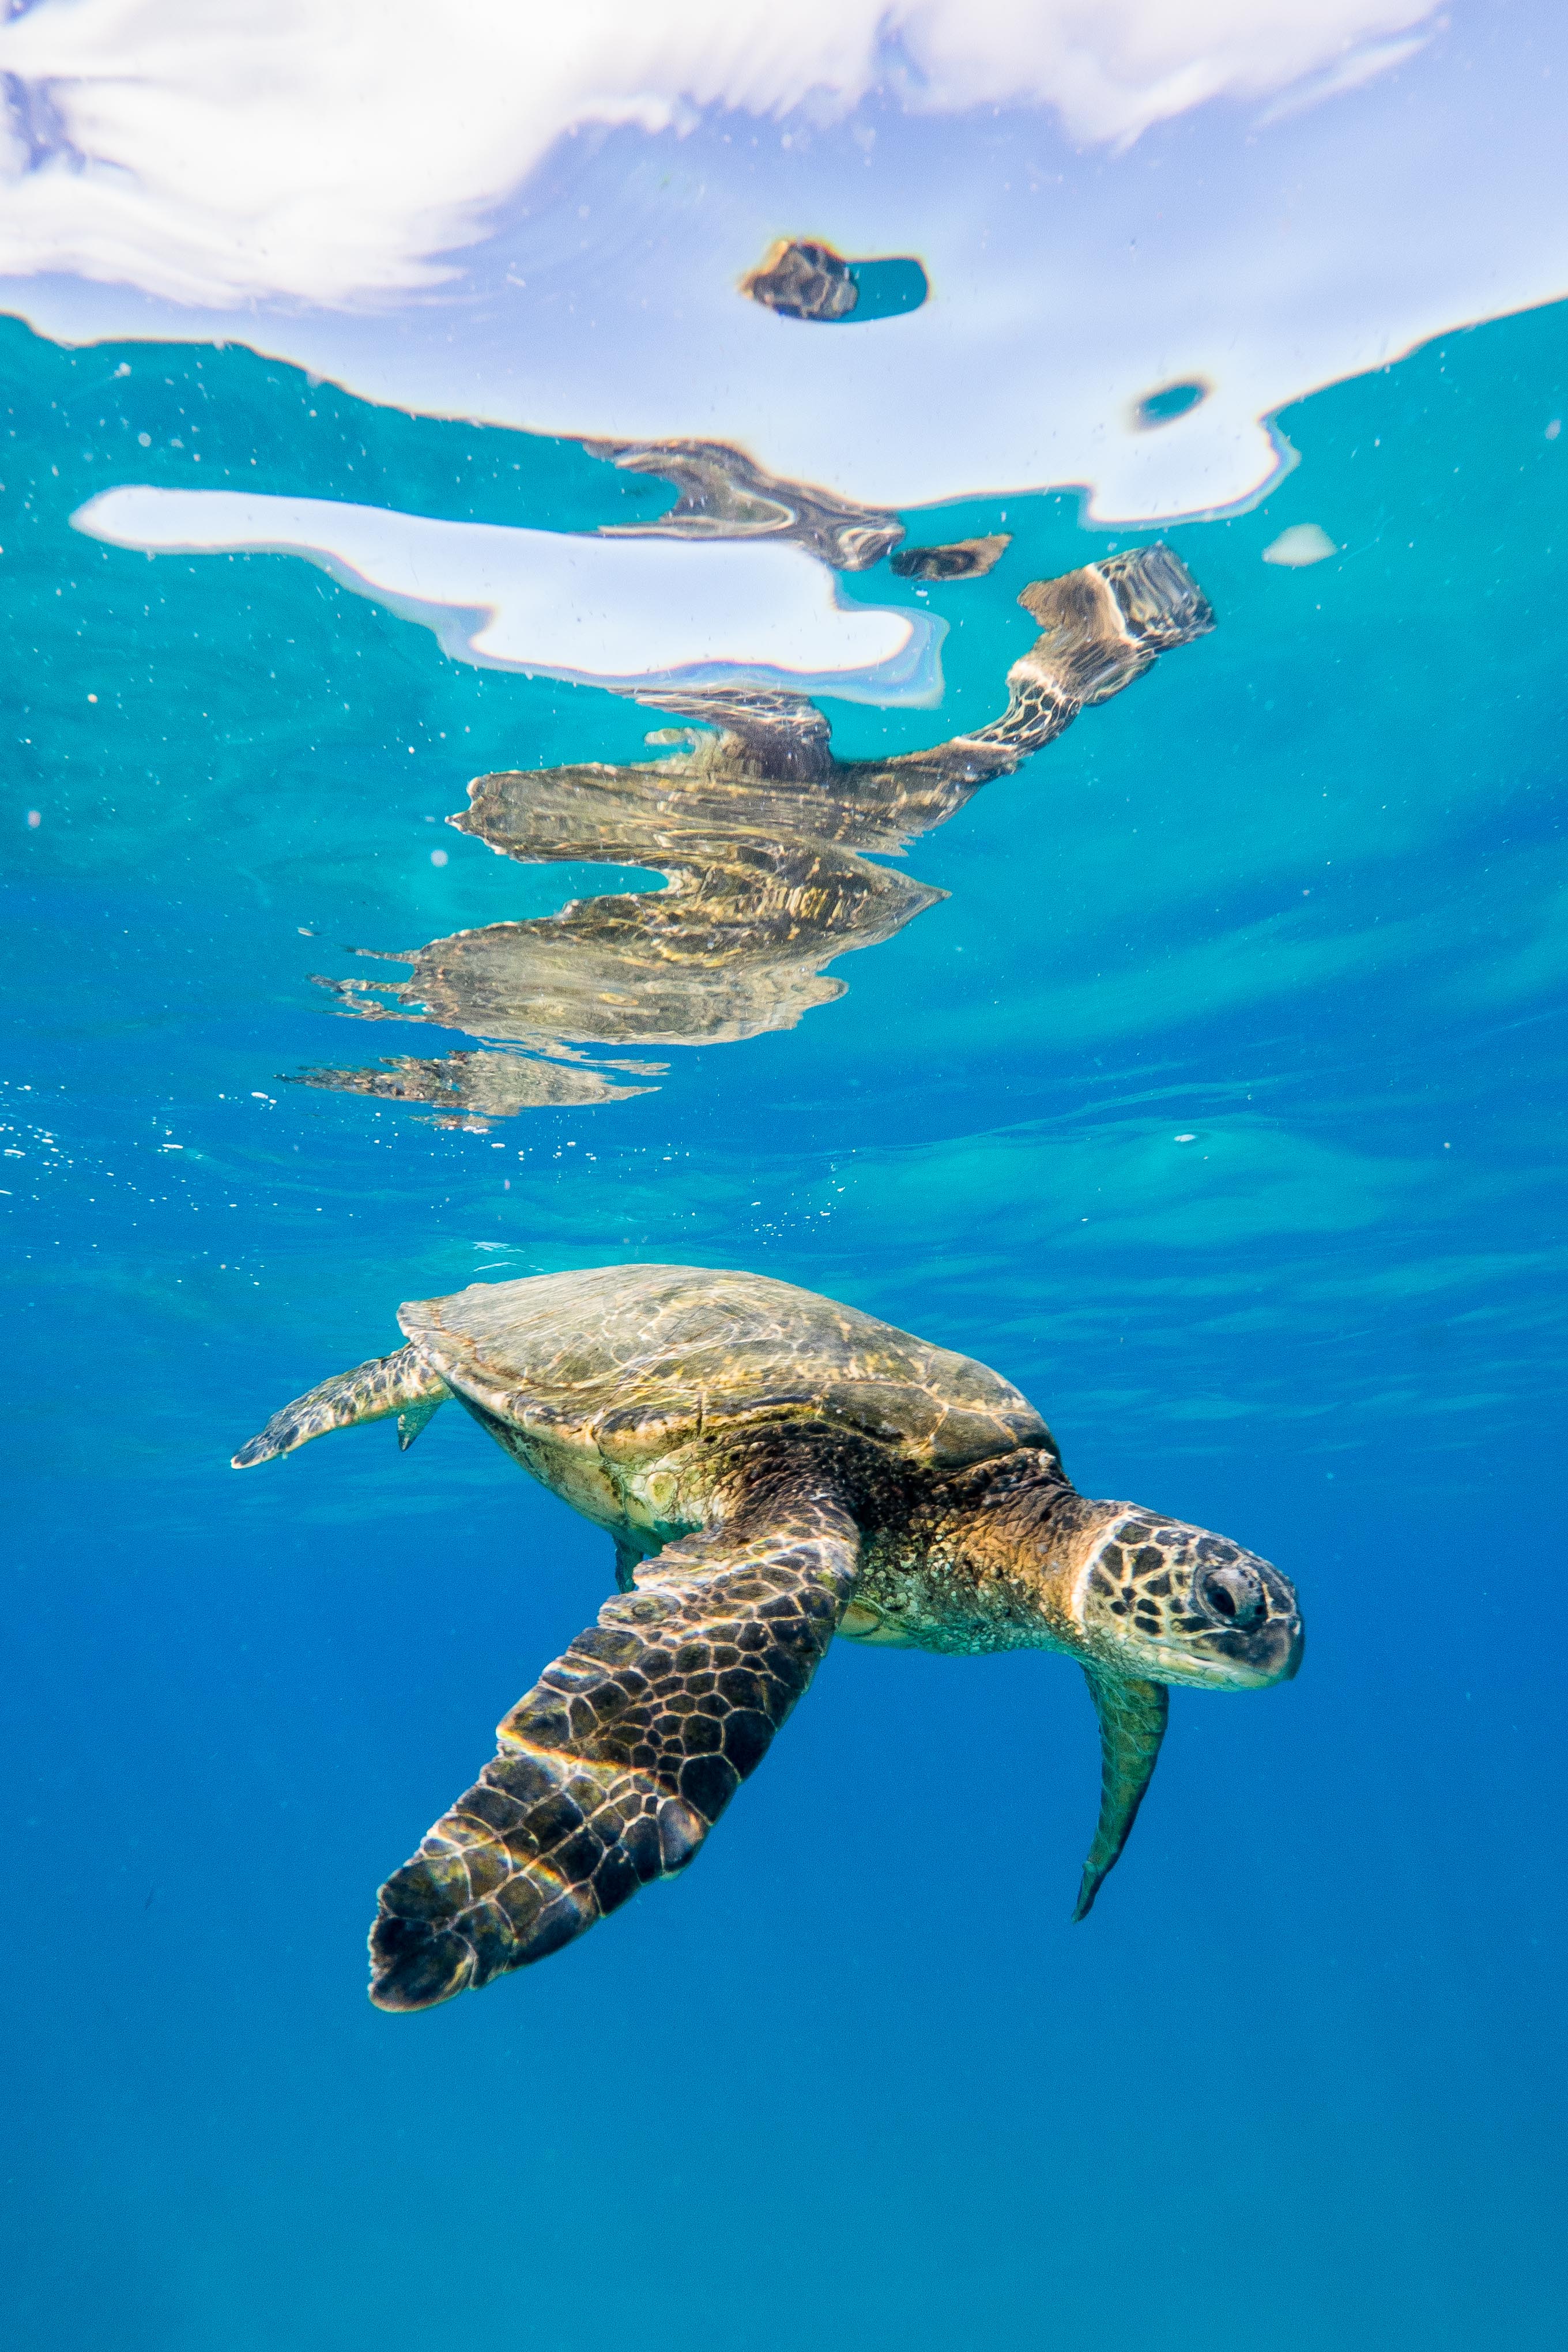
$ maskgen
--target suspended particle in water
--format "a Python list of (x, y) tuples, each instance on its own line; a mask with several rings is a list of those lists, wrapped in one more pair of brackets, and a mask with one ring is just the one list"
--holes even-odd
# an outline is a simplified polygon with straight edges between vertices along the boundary
[(445, 867), (448, 862), (448, 853), (443, 848), (437, 848), (430, 853), (430, 864), (437, 868)]

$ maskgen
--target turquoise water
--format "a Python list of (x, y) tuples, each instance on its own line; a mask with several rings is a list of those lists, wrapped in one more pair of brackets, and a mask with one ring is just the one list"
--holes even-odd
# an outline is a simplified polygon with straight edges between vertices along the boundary
[[(646, 862), (515, 864), (442, 824), (484, 770), (642, 761), (659, 716), (605, 690), (481, 668), (296, 555), (146, 554), (85, 538), (68, 519), (111, 485), (258, 490), (574, 532), (658, 519), (675, 493), (562, 442), (380, 409), (242, 350), (131, 344), (67, 351), (5, 322), (2, 583), (9, 598), (7, 1327), (12, 1336), (7, 1784), (16, 1793), (5, 2295), (23, 2345), (353, 2352), (395, 2334), (551, 2348), (1032, 2344), (1226, 2352), (1548, 2343), (1563, 2323), (1559, 2264), (1546, 2258), (1563, 2144), (1561, 1704), (1552, 1484), (1561, 1452), (1565, 438), (1568, 309), (1458, 333), (1279, 415), (1299, 463), (1253, 511), (1158, 532), (1086, 529), (1075, 493), (998, 497), (903, 516), (911, 541), (1013, 534), (985, 577), (922, 586), (877, 568), (839, 577), (844, 598), (945, 620), (940, 705), (822, 701), (843, 759), (931, 745), (994, 717), (1034, 630), (1020, 588), (1163, 535), (1211, 598), (1218, 624), (913, 845), (900, 866), (939, 899), (828, 969), (846, 992), (756, 1034), (524, 1056), (601, 1098), (487, 1110), (436, 1071), (421, 1102), (353, 1087), (519, 1039), (416, 1016), (350, 1024), (331, 982), (405, 979), (395, 955), (660, 880)], [(491, 1727), (609, 1591), (608, 1545), (447, 1414), (406, 1459), (375, 1429), (241, 1480), (227, 1457), (289, 1396), (395, 1341), (395, 1304), (468, 1283), (628, 1258), (752, 1267), (837, 1297), (996, 1366), (1047, 1414), (1077, 1484), (1226, 1530), (1296, 1579), (1310, 1624), (1300, 1679), (1237, 1703), (1178, 1691), (1163, 1764), (1126, 1858), (1085, 1926), (1068, 1924), (1097, 1785), (1092, 1722), (1074, 1668), (1038, 1654), (967, 1662), (843, 1646), (693, 1869), (547, 1966), (417, 2019), (368, 2009), (362, 1949), (377, 1885), (489, 1755)], [(1335, 549), (1302, 569), (1261, 558), (1300, 524)]]

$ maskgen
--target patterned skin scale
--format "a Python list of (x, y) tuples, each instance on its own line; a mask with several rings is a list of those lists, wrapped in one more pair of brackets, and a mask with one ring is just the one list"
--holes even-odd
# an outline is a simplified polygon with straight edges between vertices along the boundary
[(1068, 1651), (1082, 1663), (1101, 1727), (1102, 1803), (1075, 1916), (1083, 1916), (1124, 1843), (1159, 1754), (1169, 1682), (1215, 1688), (1258, 1687), (1295, 1673), (1302, 1640), (1294, 1591), (1275, 1569), (1225, 1539), (1121, 1503), (1089, 1501), (1069, 1485), (1049, 1431), (1023, 1396), (990, 1370), (845, 1307), (762, 1276), (680, 1267), (617, 1266), (486, 1286), (399, 1310), (408, 1346), (326, 1382), (279, 1413), (234, 1458), (247, 1468), (353, 1423), (396, 1415), (404, 1445), (454, 1395), (520, 1465), (615, 1538), (620, 1591), (500, 1725), (500, 1753), (384, 1888), (372, 1941), (374, 2000), (387, 2010), (420, 2009), (555, 1951), (651, 1880), (682, 1869), (808, 1685), (834, 1634), (963, 1655), (1033, 1646)]

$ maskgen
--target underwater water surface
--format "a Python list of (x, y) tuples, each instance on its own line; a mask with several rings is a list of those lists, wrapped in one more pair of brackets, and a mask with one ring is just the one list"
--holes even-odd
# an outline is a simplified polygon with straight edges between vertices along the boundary
[[(10, 2108), (0, 2302), (17, 2346), (174, 2352), (357, 2352), (393, 2337), (570, 2351), (1041, 2344), (1072, 2352), (1364, 2352), (1552, 2343), (1563, 2327), (1562, 1701), (1557, 1597), (1563, 1370), (1568, 306), (1453, 332), (1273, 419), (1296, 462), (1245, 512), (1101, 529), (1076, 491), (1004, 493), (914, 510), (801, 507), (722, 685), (681, 638), (627, 685), (647, 609), (630, 569), (566, 609), (598, 618), (594, 660), (485, 666), (484, 603), (268, 517), (307, 499), (642, 550), (679, 509), (725, 531), (767, 486), (557, 438), (385, 408), (247, 349), (140, 341), (70, 349), (0, 320), (9, 760), (5, 784), (7, 1512)], [(405, 1458), (380, 1427), (238, 1478), (228, 1457), (289, 1396), (395, 1343), (397, 1303), (495, 1279), (634, 1260), (753, 1268), (830, 1295), (996, 1367), (1045, 1412), (1078, 1486), (1226, 1530), (1295, 1579), (1309, 1626), (1300, 1677), (1240, 1699), (1176, 1691), (1161, 1771), (1092, 1919), (1068, 1922), (1099, 1783), (1092, 1716), (1068, 1661), (836, 1650), (696, 1865), (545, 1965), (415, 2019), (366, 2005), (363, 1942), (378, 1885), (489, 1755), (491, 1727), (612, 1589), (609, 1543), (448, 1413)], [(1213, 614), (1068, 724), (978, 758), (1059, 579), (1167, 547)], [(109, 534), (92, 502), (124, 490), (244, 499), (210, 525), (151, 502)]]

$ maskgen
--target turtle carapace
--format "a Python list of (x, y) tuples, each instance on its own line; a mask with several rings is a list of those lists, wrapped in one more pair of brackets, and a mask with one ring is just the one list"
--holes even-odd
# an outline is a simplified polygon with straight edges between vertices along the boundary
[(1302, 1633), (1293, 1590), (1276, 1569), (1225, 1539), (1126, 1503), (1086, 1500), (1068, 1483), (1049, 1430), (1021, 1393), (984, 1366), (782, 1281), (750, 1274), (634, 1264), (486, 1285), (399, 1308), (406, 1346), (327, 1381), (279, 1412), (233, 1458), (237, 1468), (269, 1460), (335, 1428), (396, 1414), (404, 1446), (454, 1396), (521, 1465), (614, 1538), (620, 1591), (500, 1724), (498, 1755), (383, 1888), (372, 1937), (373, 2000), (385, 2010), (420, 2009), (555, 1951), (653, 1879), (683, 1868), (807, 1686), (834, 1634), (965, 1655), (1031, 1646), (1066, 1651), (1081, 1661), (1100, 1717), (1102, 1803), (1074, 1916), (1083, 1916), (1121, 1852), (1156, 1761), (1171, 1683), (1216, 1689), (1257, 1688), (1296, 1672)]

